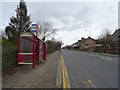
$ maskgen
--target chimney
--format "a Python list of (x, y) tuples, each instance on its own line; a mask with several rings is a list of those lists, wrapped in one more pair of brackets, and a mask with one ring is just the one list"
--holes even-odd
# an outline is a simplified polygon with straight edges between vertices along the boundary
[(86, 39), (82, 37), (81, 40), (84, 41)]

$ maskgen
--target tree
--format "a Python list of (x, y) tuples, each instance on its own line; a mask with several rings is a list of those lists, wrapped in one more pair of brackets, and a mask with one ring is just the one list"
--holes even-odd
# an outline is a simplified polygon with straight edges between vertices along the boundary
[(28, 32), (26, 31), (30, 32), (30, 24), (32, 23), (30, 19), (30, 16), (27, 15), (27, 7), (25, 2), (21, 0), (19, 3), (19, 5), (17, 5), (17, 9), (15, 10), (16, 12), (16, 16), (12, 16), (10, 19), (9, 27), (8, 25), (5, 30), (6, 34), (8, 37), (8, 39), (14, 38), (18, 38), (16, 37), (17, 35), (18, 34), (22, 32)]
[(17, 35), (16, 29), (9, 26), (8, 25), (5, 29), (5, 32), (9, 40), (10, 41), (14, 43), (16, 42), (17, 38), (16, 39)]
[(54, 38), (54, 36), (58, 30), (57, 28), (53, 28), (53, 27), (49, 22), (43, 21), (39, 22), (41, 21), (39, 21), (37, 22), (40, 28), (39, 27), (39, 32), (41, 36), (40, 36), (44, 42), (46, 39), (46, 38), (50, 36), (50, 37)]
[[(53, 40), (55, 41), (51, 40), (47, 40), (46, 42), (47, 46), (47, 53), (51, 53), (58, 50), (60, 51), (62, 43), (61, 41)], [(53, 46), (54, 48), (55, 49), (52, 48)], [(53, 45), (54, 42), (54, 47)]]
[[(104, 29), (101, 35), (100, 35), (98, 39), (102, 44), (104, 48), (110, 49), (113, 43), (112, 38), (112, 36), (110, 30), (109, 31), (106, 27), (105, 31)], [(108, 53), (108, 50), (107, 51)]]

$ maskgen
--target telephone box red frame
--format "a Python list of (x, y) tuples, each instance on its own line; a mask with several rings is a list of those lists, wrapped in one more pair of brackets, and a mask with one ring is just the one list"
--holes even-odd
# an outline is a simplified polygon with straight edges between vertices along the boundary
[[(22, 34), (18, 35), (18, 52), (17, 61), (18, 65), (21, 64), (32, 64), (33, 69), (35, 65), (35, 63), (38, 63), (36, 64), (40, 63), (44, 60), (46, 60), (46, 43), (43, 41), (37, 38), (38, 37), (33, 34), (28, 32), (23, 32), (25, 33), (20, 33)], [(22, 45), (20, 44), (22, 44), (20, 39), (23, 38), (25, 39), (26, 37), (26, 40), (31, 40), (32, 48), (32, 52), (30, 53), (23, 53), (25, 52), (22, 53), (20, 52), (21, 48)], [(29, 59), (30, 58), (29, 62), (26, 62), (26, 59)], [(29, 36), (33, 37), (31, 38), (33, 39), (29, 39)], [(25, 35), (28, 34), (30, 35)], [(41, 49), (41, 53), (40, 51)]]

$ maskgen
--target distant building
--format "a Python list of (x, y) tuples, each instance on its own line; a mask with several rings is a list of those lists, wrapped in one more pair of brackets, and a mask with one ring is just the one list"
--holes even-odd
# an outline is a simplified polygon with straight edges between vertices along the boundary
[(99, 40), (95, 40), (96, 44), (96, 47), (100, 47), (103, 46), (102, 42)]
[(120, 41), (120, 29), (116, 30), (112, 35), (112, 40), (115, 46), (115, 47), (119, 47)]
[(85, 39), (86, 38), (80, 38), (82, 39), (77, 41), (79, 42), (76, 42), (71, 45), (69, 45), (73, 48), (78, 48), (82, 50), (89, 50), (87, 51), (92, 52), (99, 49), (100, 53), (102, 49), (103, 50), (104, 49), (109, 50), (107, 49), (112, 50), (112, 53), (114, 49), (115, 53), (120, 47), (119, 44), (120, 46), (120, 29), (119, 29), (117, 30), (111, 35), (109, 35), (104, 39), (99, 40), (99, 39), (96, 40), (90, 37), (89, 37)]
[(85, 50), (87, 50), (94, 51), (96, 44), (95, 40), (90, 37), (86, 38), (88, 39), (83, 38), (80, 40), (78, 40), (79, 48)]
[(76, 42), (72, 44), (71, 47), (73, 48), (77, 48), (78, 46), (78, 42)]

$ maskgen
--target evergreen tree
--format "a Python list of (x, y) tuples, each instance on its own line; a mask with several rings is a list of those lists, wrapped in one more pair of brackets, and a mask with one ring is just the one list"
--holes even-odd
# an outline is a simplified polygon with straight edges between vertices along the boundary
[(16, 16), (12, 16), (12, 18), (10, 18), (10, 22), (8, 27), (6, 27), (6, 31), (5, 29), (6, 35), (9, 37), (7, 38), (13, 40), (10, 38), (15, 38), (16, 36), (16, 38), (15, 42), (17, 39), (16, 35), (17, 36), (16, 34), (18, 34), (22, 32), (30, 32), (30, 24), (32, 23), (30, 19), (30, 16), (27, 15), (27, 6), (25, 2), (21, 0), (19, 3), (19, 5), (17, 5), (17, 9), (15, 10), (16, 12)]
[(14, 42), (12, 43), (16, 43), (17, 38), (17, 34), (16, 29), (9, 26), (8, 25), (5, 29), (5, 32), (8, 37), (9, 41)]

